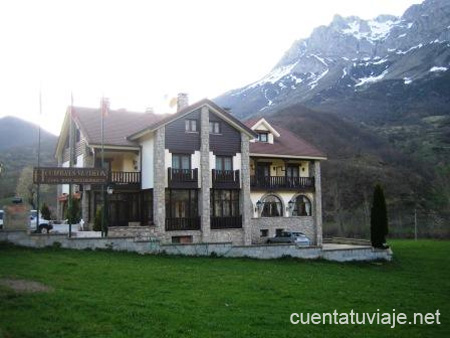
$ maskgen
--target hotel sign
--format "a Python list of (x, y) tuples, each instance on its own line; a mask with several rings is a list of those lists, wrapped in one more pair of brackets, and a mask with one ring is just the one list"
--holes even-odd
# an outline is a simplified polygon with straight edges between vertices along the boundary
[(33, 174), (33, 182), (36, 184), (103, 184), (108, 182), (108, 170), (100, 168), (74, 168), (52, 167), (35, 167)]

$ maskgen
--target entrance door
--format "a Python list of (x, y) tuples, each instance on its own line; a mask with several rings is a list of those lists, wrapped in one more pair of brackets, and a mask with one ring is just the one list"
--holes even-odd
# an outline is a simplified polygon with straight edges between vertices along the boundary
[(109, 196), (108, 206), (109, 206), (108, 210), (109, 224), (111, 226), (127, 226), (129, 221), (128, 212), (129, 208), (128, 206), (128, 202), (124, 194), (114, 194)]
[(270, 179), (270, 165), (268, 164), (258, 164), (256, 170), (256, 174), (257, 184), (261, 186), (268, 187), (270, 187), (271, 184)]
[(287, 178), (287, 182), (288, 186), (293, 187), (299, 184), (299, 167), (298, 165), (294, 166), (295, 165), (289, 165), (291, 166), (287, 166), (286, 170), (287, 170), (286, 174)]

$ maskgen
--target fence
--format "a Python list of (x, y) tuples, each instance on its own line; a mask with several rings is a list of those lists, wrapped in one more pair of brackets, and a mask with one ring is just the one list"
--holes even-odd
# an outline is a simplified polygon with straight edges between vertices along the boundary
[[(388, 238), (415, 238), (417, 232), (417, 238), (427, 238), (450, 239), (450, 213), (440, 213), (421, 210), (414, 210), (394, 209), (388, 211), (389, 233)], [(370, 212), (359, 209), (351, 212), (347, 211), (338, 213), (338, 214), (325, 216), (323, 228), (324, 237), (333, 237), (337, 236), (359, 238), (370, 238)]]

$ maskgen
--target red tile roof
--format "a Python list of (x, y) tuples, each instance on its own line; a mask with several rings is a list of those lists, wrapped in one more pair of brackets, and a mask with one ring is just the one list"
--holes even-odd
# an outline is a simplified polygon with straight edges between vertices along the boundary
[[(288, 156), (322, 158), (326, 158), (325, 154), (311, 144), (296, 135), (290, 131), (279, 126), (271, 124), (271, 125), (280, 135), (280, 137), (274, 137), (274, 143), (272, 144), (264, 142), (250, 142), (250, 154), (256, 154), (273, 155), (278, 157), (283, 156)], [(251, 127), (262, 118), (253, 119), (243, 122), (249, 127)]]
[[(127, 136), (136, 132), (163, 119), (167, 115), (160, 115), (152, 113), (140, 113), (123, 110), (109, 110), (108, 114), (104, 119), (104, 144), (118, 146), (137, 146), (137, 143), (127, 140)], [(75, 120), (81, 128), (83, 134), (87, 139), (88, 143), (93, 145), (97, 144), (101, 144), (101, 115), (100, 108), (92, 108), (74, 107), (73, 112)]]

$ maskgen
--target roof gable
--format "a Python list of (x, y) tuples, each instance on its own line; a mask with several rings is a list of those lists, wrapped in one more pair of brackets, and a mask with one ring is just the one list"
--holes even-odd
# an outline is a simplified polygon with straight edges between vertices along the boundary
[(128, 134), (130, 135), (126, 138), (130, 140), (135, 140), (141, 137), (150, 132), (153, 132), (161, 127), (166, 125), (177, 119), (182, 118), (186, 115), (204, 106), (206, 106), (214, 113), (219, 116), (228, 123), (237, 129), (246, 133), (251, 137), (255, 137), (256, 135), (253, 131), (239, 120), (223, 109), (217, 105), (212, 101), (208, 99), (204, 99), (182, 109), (178, 112), (174, 114), (170, 115), (163, 119), (133, 134)]
[(251, 126), (251, 129), (255, 131), (261, 129), (266, 130), (273, 134), (274, 136), (279, 137), (280, 137), (280, 135), (276, 129), (267, 121), (263, 118), (261, 118), (255, 123)]

